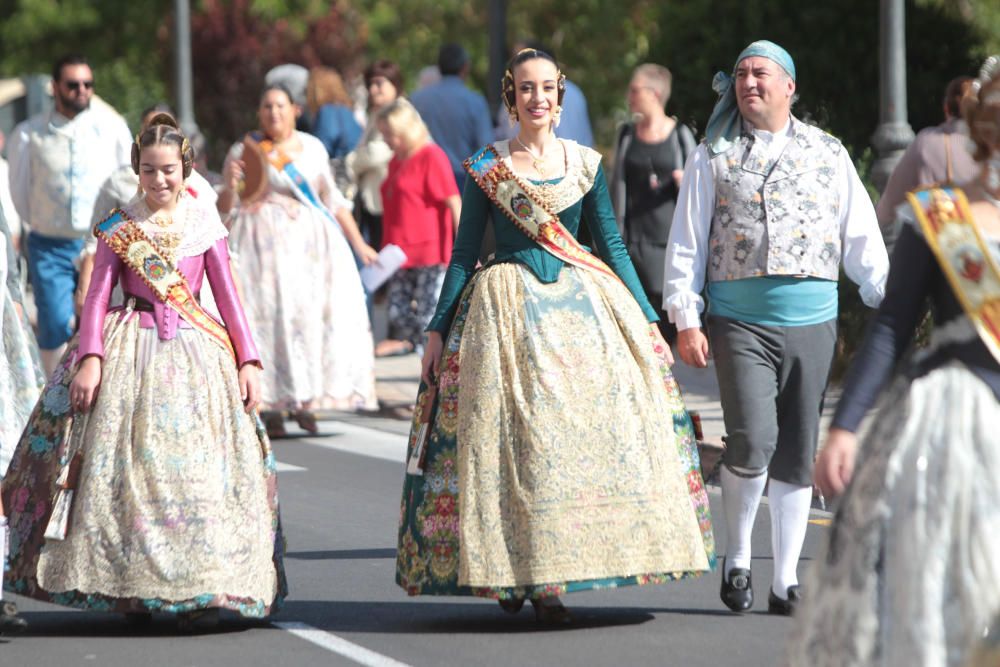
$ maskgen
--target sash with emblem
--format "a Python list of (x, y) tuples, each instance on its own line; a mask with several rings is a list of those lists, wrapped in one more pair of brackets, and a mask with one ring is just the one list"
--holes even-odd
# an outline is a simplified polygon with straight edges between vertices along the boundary
[(533, 196), (532, 189), (513, 173), (491, 144), (481, 149), (465, 161), (464, 165), (466, 170), (493, 203), (524, 233), (546, 251), (565, 262), (577, 267), (597, 271), (617, 279), (617, 275), (601, 260), (586, 250), (561, 223), (558, 215)]
[(246, 135), (244, 142), (254, 144), (262, 155), (266, 156), (271, 166), (288, 180), (297, 199), (307, 206), (311, 206), (319, 210), (332, 223), (337, 230), (341, 232), (341, 227), (334, 217), (311, 187), (305, 176), (299, 171), (291, 157), (279, 149), (275, 148), (274, 142), (257, 130)]
[(236, 356), (227, 330), (205, 311), (194, 296), (186, 279), (166, 257), (153, 241), (120, 209), (116, 209), (110, 216), (96, 226), (95, 235), (104, 240), (126, 266), (136, 273), (161, 301), (178, 312), (181, 317), (193, 327), (207, 334), (226, 349), (235, 360)]
[(980, 337), (996, 360), (1000, 362), (1000, 270), (970, 211), (968, 201), (961, 189), (949, 188), (929, 188), (908, 193), (907, 197), (915, 212), (926, 239), (955, 294)]

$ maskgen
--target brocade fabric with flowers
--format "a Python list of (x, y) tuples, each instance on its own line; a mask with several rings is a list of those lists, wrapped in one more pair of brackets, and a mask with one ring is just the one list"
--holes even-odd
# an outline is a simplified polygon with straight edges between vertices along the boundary
[[(264, 363), (261, 378), (262, 403), (267, 407), (277, 409), (317, 408), (375, 410), (378, 406), (375, 389), (374, 346), (364, 292), (353, 252), (337, 222), (295, 197), (293, 183), (273, 166), (268, 167), (270, 187), (265, 197), (255, 203), (243, 204), (232, 215), (229, 245), (248, 321)], [(350, 206), (333, 184), (325, 149), (315, 137), (299, 134), (304, 150), (293, 162), (333, 214), (339, 206)], [(235, 145), (228, 156), (229, 161), (241, 157), (242, 144)]]
[[(197, 329), (181, 329), (175, 338), (161, 341), (155, 329), (142, 329), (138, 314), (128, 309), (109, 312), (104, 321), (101, 387), (89, 412), (73, 414), (68, 391), (79, 360), (76, 336), (47, 383), (20, 438), (3, 485), (3, 500), (10, 528), (10, 568), (4, 578), (5, 589), (49, 602), (85, 609), (123, 612), (152, 611), (181, 612), (210, 607), (228, 608), (247, 616), (267, 616), (287, 594), (283, 563), (284, 543), (279, 520), (275, 460), (259, 418), (245, 412), (233, 357), (220, 343)], [(44, 536), (57, 494), (57, 482), (64, 465), (78, 454), (81, 463), (65, 540), (47, 540)]]
[(397, 560), (397, 582), (412, 595), (472, 594), (490, 597), (542, 597), (570, 591), (667, 581), (707, 571), (715, 561), (707, 497), (700, 475), (691, 425), (670, 370), (654, 352), (647, 321), (629, 291), (617, 279), (566, 266), (555, 283), (540, 283), (524, 265), (503, 262), (480, 271), (466, 289), (445, 344), (438, 397), (422, 476), (405, 476)]

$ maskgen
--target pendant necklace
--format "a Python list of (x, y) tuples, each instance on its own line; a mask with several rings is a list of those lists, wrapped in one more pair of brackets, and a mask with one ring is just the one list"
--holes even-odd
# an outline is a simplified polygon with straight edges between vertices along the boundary
[(515, 136), (515, 139), (520, 146), (528, 153), (533, 169), (538, 173), (542, 180), (546, 180), (545, 157), (539, 155), (522, 141), (519, 136)]

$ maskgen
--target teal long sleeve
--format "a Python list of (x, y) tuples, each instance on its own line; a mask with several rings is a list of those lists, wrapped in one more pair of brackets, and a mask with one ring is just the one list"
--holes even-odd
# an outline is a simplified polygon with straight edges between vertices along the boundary
[[(551, 283), (557, 281), (564, 262), (543, 249), (514, 225), (487, 197), (479, 186), (470, 177), (466, 181), (462, 197), (462, 209), (457, 236), (435, 313), (427, 329), (444, 335), (449, 327), (462, 292), (475, 270), (483, 237), (488, 223), (493, 222), (496, 240), (495, 262), (518, 262), (528, 267), (541, 283)], [(582, 218), (586, 221), (598, 253), (632, 293), (649, 321), (655, 323), (659, 318), (647, 299), (620, 235), (609, 197), (603, 169), (599, 167), (594, 183), (589, 192), (576, 202), (559, 213), (560, 220), (570, 233), (577, 236)]]

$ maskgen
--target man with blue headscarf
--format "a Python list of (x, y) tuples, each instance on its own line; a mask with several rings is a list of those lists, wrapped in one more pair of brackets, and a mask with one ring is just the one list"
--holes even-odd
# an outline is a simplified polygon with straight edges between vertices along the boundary
[[(840, 266), (860, 288), (862, 301), (874, 308), (882, 299), (889, 264), (872, 203), (846, 151), (837, 139), (790, 114), (797, 86), (794, 61), (783, 48), (769, 41), (756, 41), (739, 55), (731, 77), (719, 72), (712, 86), (721, 95), (708, 123), (705, 141), (693, 152), (686, 165), (668, 243), (665, 272), (664, 309), (678, 328), (678, 353), (687, 364), (705, 368), (711, 341), (727, 435), (721, 478), (728, 548), (722, 571), (721, 600), (735, 612), (747, 611), (753, 604), (750, 540), (758, 505), (768, 478), (775, 571), (767, 601), (769, 612), (790, 615), (801, 596), (796, 571), (812, 502), (812, 476), (821, 407), (836, 344), (837, 288)], [(707, 339), (701, 328), (702, 289), (707, 292)]]

